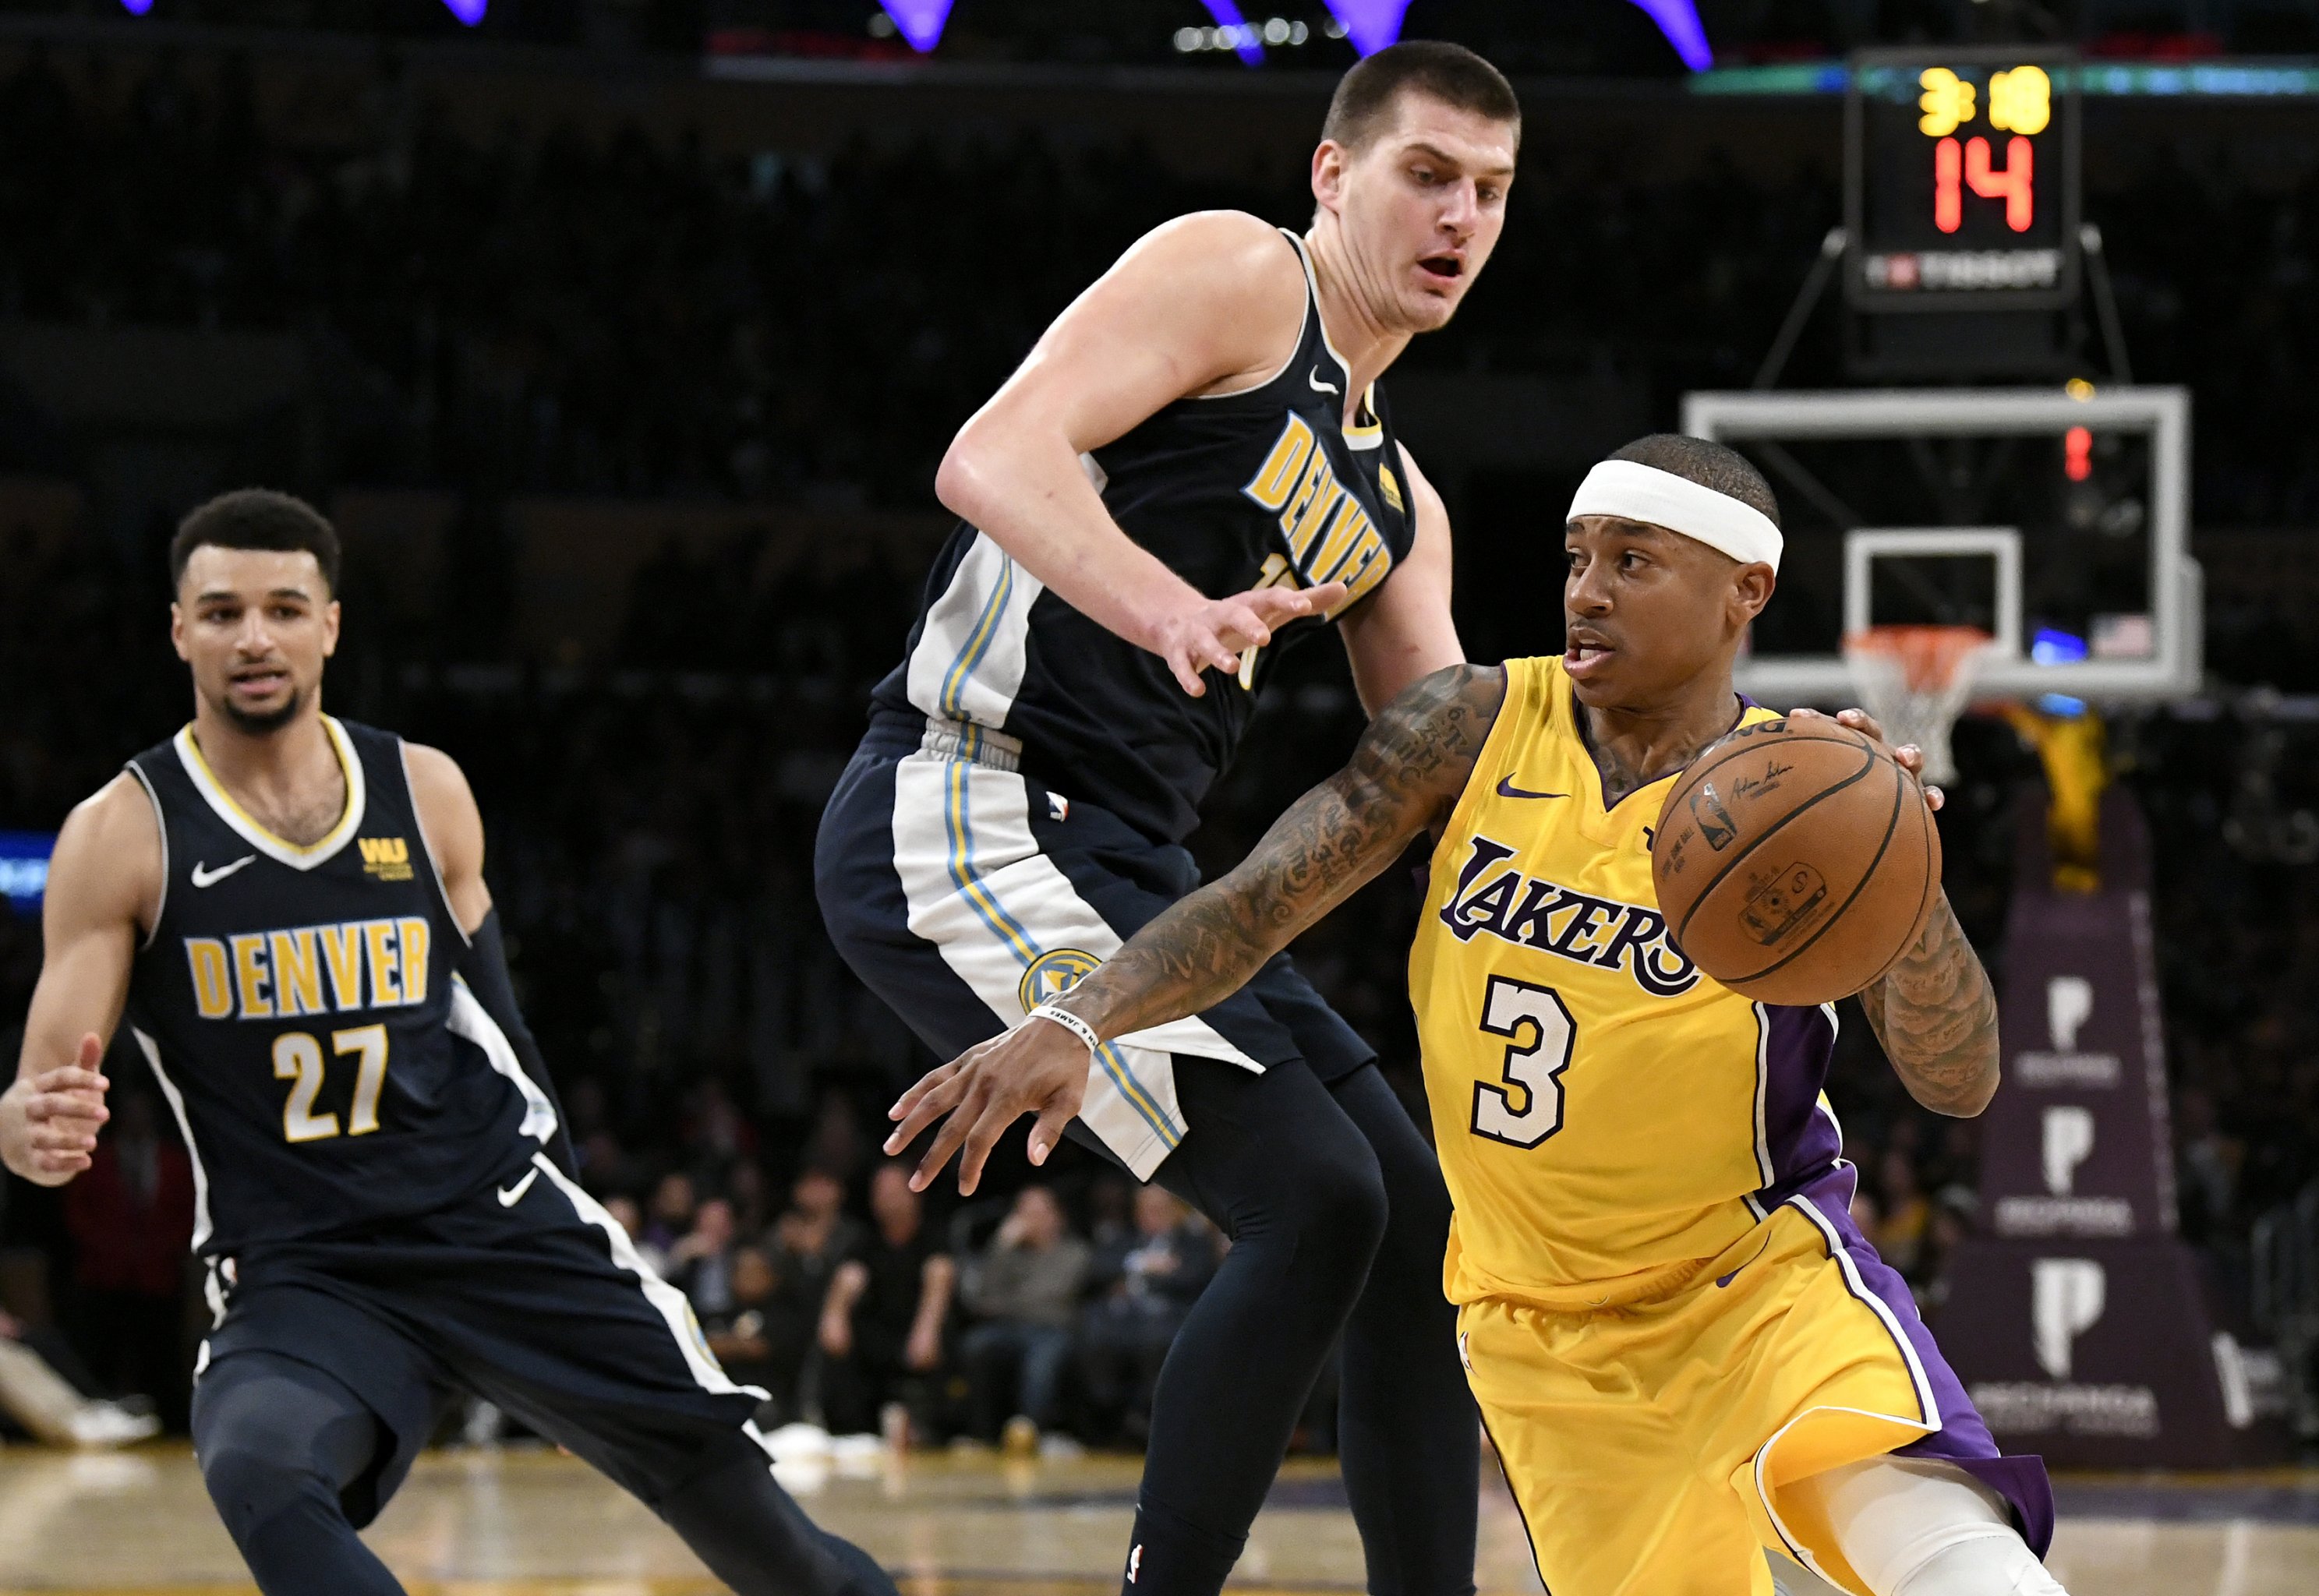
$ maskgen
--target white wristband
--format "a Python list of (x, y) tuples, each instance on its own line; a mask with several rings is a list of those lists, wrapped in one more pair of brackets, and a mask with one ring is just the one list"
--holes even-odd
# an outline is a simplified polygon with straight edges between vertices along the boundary
[(1053, 1023), (1078, 1035), (1092, 1053), (1101, 1050), (1102, 1039), (1089, 1023), (1078, 1015), (1051, 1004), (1042, 1004), (1028, 1010), (1026, 1019), (1043, 1019)]

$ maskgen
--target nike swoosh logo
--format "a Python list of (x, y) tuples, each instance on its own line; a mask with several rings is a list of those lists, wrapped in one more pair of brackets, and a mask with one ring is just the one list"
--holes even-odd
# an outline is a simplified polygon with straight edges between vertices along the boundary
[(1308, 383), (1313, 390), (1335, 395), (1342, 392), (1337, 385), (1322, 382), (1316, 366), (1308, 374)]
[(228, 877), (256, 861), (257, 856), (253, 852), (212, 871), (197, 861), (192, 871), (190, 879), (194, 888), (205, 888)]
[(1749, 1265), (1762, 1257), (1768, 1249), (1769, 1242), (1767, 1239), (1756, 1254), (1733, 1270), (1717, 1278), (1716, 1285), (1718, 1288), (1727, 1288), (1734, 1278)]
[(1510, 798), (1529, 799), (1559, 798), (1567, 797), (1567, 793), (1524, 790), (1512, 785), (1510, 777), (1502, 777), (1495, 789), (1500, 796)]
[(500, 1204), (503, 1207), (511, 1207), (521, 1199), (537, 1178), (539, 1171), (535, 1168), (512, 1187), (500, 1190), (496, 1193)]

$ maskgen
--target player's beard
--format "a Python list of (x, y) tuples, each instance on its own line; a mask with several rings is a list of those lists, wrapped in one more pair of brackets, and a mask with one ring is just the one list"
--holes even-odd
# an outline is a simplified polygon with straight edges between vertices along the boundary
[(279, 708), (261, 712), (253, 712), (239, 708), (229, 698), (220, 703), (219, 708), (238, 730), (252, 735), (266, 735), (277, 732), (291, 723), (302, 708), (304, 699), (303, 690), (293, 687), (291, 694)]

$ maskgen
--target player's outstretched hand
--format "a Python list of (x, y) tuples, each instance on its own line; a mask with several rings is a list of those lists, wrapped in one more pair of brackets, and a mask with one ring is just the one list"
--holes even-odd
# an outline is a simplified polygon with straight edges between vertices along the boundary
[(1001, 1036), (980, 1044), (921, 1078), (889, 1109), (889, 1118), (901, 1123), (883, 1145), (889, 1156), (899, 1153), (938, 1120), (944, 1123), (910, 1180), (913, 1190), (925, 1191), (954, 1153), (961, 1152), (958, 1187), (963, 1195), (975, 1191), (987, 1158), (1001, 1135), (1024, 1114), (1038, 1115), (1028, 1142), (1031, 1163), (1042, 1166), (1082, 1103), (1088, 1069), (1087, 1048), (1078, 1036), (1058, 1023), (1033, 1019)]
[[(1834, 717), (1839, 723), (1867, 736), (1880, 747), (1886, 749), (1899, 764), (1917, 778), (1923, 786), (1928, 807), (1937, 812), (1945, 804), (1945, 792), (1940, 787), (1923, 783), (1924, 753), (1917, 744), (1909, 744), (1893, 749), (1889, 746), (1880, 723), (1859, 708), (1839, 711)], [(1790, 711), (1791, 718), (1822, 717), (1820, 711), (1806, 708)]]
[(1207, 688), (1201, 673), (1209, 668), (1237, 672), (1243, 651), (1268, 645), (1276, 627), (1299, 618), (1325, 614), (1344, 599), (1347, 590), (1343, 582), (1329, 582), (1308, 588), (1259, 587), (1237, 595), (1208, 600), (1162, 622), (1149, 646), (1165, 660), (1185, 691), (1193, 697), (1203, 697)]
[(111, 1116), (104, 1098), (110, 1084), (101, 1069), (104, 1044), (94, 1032), (83, 1036), (75, 1062), (37, 1074), (25, 1082), (24, 1112), (30, 1168), (18, 1170), (38, 1185), (61, 1185), (90, 1167), (99, 1129)]

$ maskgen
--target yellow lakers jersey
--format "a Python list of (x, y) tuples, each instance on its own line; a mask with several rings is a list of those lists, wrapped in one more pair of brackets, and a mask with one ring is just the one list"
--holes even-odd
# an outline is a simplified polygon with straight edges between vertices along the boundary
[[(1819, 1096), (1836, 1024), (1832, 1009), (1785, 1009), (1755, 1003), (1704, 977), (1670, 941), (1655, 897), (1649, 844), (1673, 773), (1607, 807), (1559, 657), (1509, 661), (1504, 704), (1432, 860), (1428, 900), (1412, 953), (1411, 983), (1439, 1156), (1456, 1209), (1445, 1283), (1454, 1302), (1503, 1296), (1560, 1307), (1601, 1287), (1720, 1254), (1792, 1186), (1825, 1170), (1840, 1150), (1840, 1136)], [(1746, 723), (1777, 718), (1750, 707)]]

